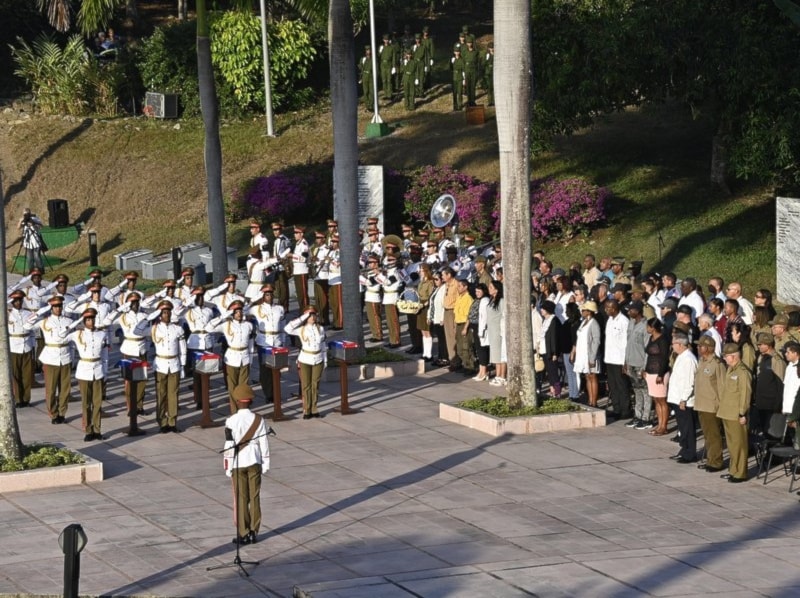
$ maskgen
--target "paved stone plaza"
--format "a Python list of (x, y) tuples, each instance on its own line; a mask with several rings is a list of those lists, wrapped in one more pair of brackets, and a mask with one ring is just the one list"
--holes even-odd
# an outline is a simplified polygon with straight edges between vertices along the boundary
[[(338, 404), (338, 383), (323, 383), (325, 419), (302, 421), (296, 397), (284, 402), (290, 420), (274, 424), (278, 436), (271, 439), (272, 468), (261, 489), (265, 521), (259, 544), (242, 547), (243, 559), (261, 561), (246, 579), (234, 567), (208, 572), (207, 567), (234, 562), (232, 492), (221, 463), (222, 430), (191, 426), (200, 419), (187, 390), (181, 393), (180, 434), (159, 434), (153, 421), (153, 389), (148, 387), (146, 437), (129, 438), (122, 433), (128, 424), (115, 372), (103, 427), (106, 441), (84, 444), (78, 403), (71, 403), (66, 426), (52, 426), (44, 409), (42, 390), (34, 390), (34, 408), (18, 411), (24, 441), (62, 442), (104, 462), (106, 478), (102, 483), (42, 491), (0, 494), (0, 595), (60, 595), (64, 560), (56, 540), (66, 524), (81, 522), (90, 539), (81, 561), (81, 594), (109, 596), (309, 596), (327, 598), (573, 596), (602, 597), (664, 596), (787, 597), (800, 595), (800, 507), (779, 467), (766, 487), (758, 480), (734, 486), (714, 474), (668, 460), (676, 444), (615, 423), (602, 429), (527, 437), (490, 437), (437, 419), (438, 402), (488, 394), (491, 387), (436, 369), (424, 375), (350, 383), (351, 405), (360, 411), (344, 417), (332, 411)], [(223, 421), (227, 402), (217, 375), (212, 394), (215, 420)], [(284, 375), (283, 397), (298, 390), (295, 375)], [(258, 400), (257, 412), (272, 413)]]

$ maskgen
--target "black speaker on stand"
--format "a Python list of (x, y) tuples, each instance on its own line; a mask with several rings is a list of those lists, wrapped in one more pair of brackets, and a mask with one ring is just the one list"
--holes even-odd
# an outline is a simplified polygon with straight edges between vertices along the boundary
[(48, 208), (49, 220), (48, 224), (50, 228), (64, 228), (70, 226), (68, 204), (67, 200), (61, 199), (51, 199), (47, 201)]

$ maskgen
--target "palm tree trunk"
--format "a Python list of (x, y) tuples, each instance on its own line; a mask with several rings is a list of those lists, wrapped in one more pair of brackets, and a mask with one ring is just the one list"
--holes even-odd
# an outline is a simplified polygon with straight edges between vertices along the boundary
[(495, 56), (494, 61), (494, 89), (503, 91), (496, 94), (495, 102), (498, 133), (501, 193), (501, 243), (506, 250), (503, 257), (506, 335), (508, 362), (508, 400), (513, 405), (536, 405), (536, 399), (530, 303), (531, 229), (530, 198), (530, 134), (532, 63), (531, 56), (530, 25), (530, 0), (495, 0), (494, 13)]
[[(6, 332), (0, 340), (0, 456), (8, 460), (22, 460), (22, 445), (12, 391), (9, 337)], [(5, 212), (0, 213), (0, 246), (2, 250), (3, 264), (7, 263), (5, 252), (6, 243), (5, 236)], [(0, 279), (0, 295), (7, 297), (7, 272), (4, 267)], [(8, 331), (7, 309), (1, 309), (0, 314), (0, 330)], [(0, 172), (0, 205), (5, 206), (5, 201), (2, 177), (2, 172)]]
[[(328, 25), (330, 66), (330, 80), (333, 120), (334, 142), (334, 184), (335, 212), (339, 223), (342, 270), (342, 297), (359, 298), (359, 273), (358, 200), (357, 87), (355, 67), (355, 57), (351, 11), (348, 0), (330, 0)], [(363, 351), (363, 333), (360, 301), (356, 299), (344, 302), (344, 324), (346, 338), (358, 342)]]
[(207, 208), (212, 256), (213, 279), (215, 284), (220, 283), (227, 274), (227, 246), (222, 185), (222, 154), (219, 130), (218, 105), (211, 57), (210, 34), (205, 0), (196, 0), (197, 24), (197, 55), (200, 104), (205, 133), (204, 154), (207, 183)]

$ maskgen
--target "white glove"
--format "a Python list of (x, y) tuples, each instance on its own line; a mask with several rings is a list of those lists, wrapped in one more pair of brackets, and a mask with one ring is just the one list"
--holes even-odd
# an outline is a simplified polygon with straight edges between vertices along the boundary
[(455, 60), (455, 57), (451, 58), (451, 64), (454, 64)]
[(430, 61), (430, 65), (432, 66), (434, 62), (432, 58)]
[(262, 475), (266, 475), (269, 470), (269, 466), (265, 465), (267, 464), (262, 464), (262, 469), (261, 467), (262, 473)]
[(396, 68), (394, 67), (392, 67), (391, 72), (392, 75), (396, 74)]
[(225, 473), (228, 478), (232, 477), (232, 470), (226, 470), (227, 471)]
[(126, 303), (123, 304), (116, 310), (120, 313), (125, 313), (129, 312), (131, 308), (130, 304), (126, 302)]
[(37, 316), (41, 316), (47, 313), (47, 312), (51, 310), (51, 305), (47, 305), (37, 310), (36, 314)]
[(179, 380), (183, 380), (185, 377), (185, 372), (184, 367), (183, 365), (179, 371)]
[(414, 83), (416, 84), (414, 85), (419, 85), (419, 80), (417, 79), (415, 79)]

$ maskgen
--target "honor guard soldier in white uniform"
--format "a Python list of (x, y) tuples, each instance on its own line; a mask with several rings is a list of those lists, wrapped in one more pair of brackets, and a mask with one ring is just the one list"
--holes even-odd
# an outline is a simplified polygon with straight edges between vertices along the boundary
[(389, 333), (389, 342), (386, 347), (393, 348), (398, 348), (400, 345), (400, 330), (399, 315), (396, 304), (399, 298), (399, 293), (403, 283), (401, 273), (397, 266), (397, 262), (395, 256), (388, 256), (385, 258), (386, 264), (386, 269), (385, 274), (377, 278), (381, 283), (383, 294), (382, 303)]
[(157, 399), (157, 419), (161, 433), (174, 432), (179, 432), (177, 424), (179, 381), (183, 376), (183, 369), (186, 363), (187, 349), (182, 327), (172, 322), (173, 304), (167, 300), (162, 300), (148, 319), (153, 321), (150, 334), (155, 347), (155, 354), (154, 365)]
[[(136, 290), (127, 295), (125, 304), (119, 308), (121, 315), (119, 319), (119, 324), (123, 334), (123, 340), (119, 350), (124, 358), (145, 361), (147, 352), (147, 334), (150, 324), (146, 316), (141, 310), (141, 296)], [(125, 396), (129, 417), (135, 414), (145, 416), (144, 408), (145, 380), (125, 380)], [(130, 430), (129, 435), (137, 435), (134, 430)]]
[(339, 331), (343, 329), (343, 302), (342, 291), (341, 262), (339, 244), (339, 238), (338, 234), (331, 237), (331, 248), (328, 255), (329, 263), (329, 301), (331, 312), (331, 321), (333, 330)]
[(304, 238), (305, 228), (298, 226), (294, 226), (294, 238), (295, 244), (292, 252), (293, 276), (297, 301), (300, 313), (309, 305), (308, 288), (308, 282), (310, 249), (308, 243)]
[(143, 297), (143, 293), (135, 288), (138, 281), (138, 273), (134, 271), (130, 271), (123, 275), (123, 282), (118, 286), (111, 290), (111, 294), (115, 297), (118, 306), (122, 306), (126, 304), (127, 300), (131, 293), (136, 293), (140, 298)]
[(100, 285), (100, 297), (102, 301), (110, 302), (112, 299), (109, 294), (110, 290), (102, 284), (102, 278), (103, 274), (100, 269), (94, 269), (88, 274), (89, 278), (82, 283), (80, 283), (73, 288), (73, 294), (80, 295), (88, 291), (91, 286), (96, 285)]
[[(20, 290), (25, 293), (25, 297), (23, 301), (23, 308), (31, 312), (36, 312), (44, 305), (46, 305), (47, 287), (43, 286), (42, 281), (42, 269), (35, 267), (30, 270), (29, 275), (23, 278), (15, 285), (11, 287), (10, 292)], [(40, 328), (36, 327), (33, 332), (35, 345), (35, 352), (33, 356), (33, 368), (35, 373), (40, 373), (41, 369), (39, 357), (43, 347), (43, 339)], [(38, 387), (37, 383), (33, 382), (31, 387)]]
[(258, 350), (259, 372), (259, 380), (266, 403), (273, 402), (272, 372), (263, 362), (262, 350), (268, 347), (284, 347), (284, 336), (285, 314), (282, 306), (273, 304), (274, 290), (272, 284), (266, 284), (261, 288), (262, 298), (248, 306), (246, 315), (253, 318), (256, 323), (256, 331), (255, 344)]
[(372, 336), (368, 340), (371, 342), (382, 342), (383, 338), (382, 327), (382, 310), (381, 306), (382, 302), (381, 294), (382, 286), (380, 280), (382, 273), (379, 267), (379, 257), (374, 255), (370, 255), (367, 260), (367, 267), (368, 271), (361, 277), (361, 281), (365, 288), (365, 307)]
[(283, 225), (279, 222), (274, 222), (271, 224), (274, 237), (272, 257), (277, 260), (274, 283), (276, 299), (288, 312), (289, 300), (288, 278), (293, 274), (288, 270), (292, 267), (291, 254), (291, 246), (289, 240), (283, 233)]
[(74, 343), (79, 358), (75, 374), (78, 381), (82, 400), (82, 418), (85, 435), (83, 441), (102, 440), (101, 429), (101, 405), (103, 397), (103, 384), (106, 374), (106, 362), (103, 357), (107, 349), (107, 336), (105, 331), (98, 330), (95, 325), (98, 314), (97, 310), (93, 308), (87, 308), (82, 314), (81, 320), (73, 323), (72, 328), (83, 323), (83, 329), (73, 331), (67, 337), (68, 342)]
[(228, 274), (225, 278), (223, 283), (207, 291), (205, 295), (206, 301), (212, 302), (216, 307), (219, 313), (223, 314), (227, 313), (230, 305), (235, 301), (240, 301), (244, 302), (244, 296), (240, 294), (236, 291), (236, 286), (237, 278), (235, 274)]
[(329, 257), (330, 248), (327, 244), (325, 238), (325, 234), (321, 232), (315, 232), (315, 245), (312, 251), (314, 270), (315, 300), (315, 306), (321, 320), (324, 322), (328, 321), (329, 313), (329, 293), (330, 261)]
[(67, 306), (71, 304), (77, 300), (77, 297), (71, 293), (68, 287), (69, 277), (63, 274), (58, 274), (54, 280), (54, 287), (52, 290), (52, 296), (60, 296), (63, 300), (63, 314), (72, 317), (77, 317), (79, 314), (74, 314), (68, 311)]
[(208, 325), (214, 317), (214, 313), (211, 307), (206, 306), (205, 299), (205, 290), (201, 287), (195, 287), (192, 292), (192, 300), (182, 316), (182, 322), (184, 322), (190, 333), (187, 342), (187, 348), (192, 350), (201, 351), (208, 351), (212, 348), (213, 342), (213, 338), (206, 330)]
[(64, 308), (64, 301), (62, 297), (53, 297), (48, 300), (49, 314), (40, 312), (39, 317), (43, 317), (37, 324), (42, 332), (44, 344), (40, 359), (43, 365), (45, 384), (45, 396), (48, 413), (53, 424), (60, 424), (64, 423), (70, 396), (72, 352), (67, 339), (73, 320), (63, 314)]
[(33, 313), (23, 308), (25, 293), (20, 290), (15, 290), (9, 295), (10, 305), (7, 312), (7, 320), (11, 358), (11, 372), (13, 392), (17, 408), (29, 407), (31, 398), (30, 393), (33, 380), (33, 363), (35, 340), (32, 330), (34, 324), (30, 320)]
[(256, 300), (261, 296), (260, 289), (263, 285), (267, 275), (273, 268), (276, 264), (276, 260), (261, 251), (259, 247), (254, 246), (250, 248), (246, 266), (248, 274), (248, 285), (245, 292), (245, 299), (249, 302)]
[(249, 383), (251, 358), (253, 347), (253, 325), (244, 318), (244, 303), (240, 301), (234, 301), (225, 314), (212, 320), (207, 327), (207, 331), (223, 334), (227, 343), (227, 348), (224, 355), (226, 384), (229, 393), (231, 412), (236, 413), (236, 405), (233, 399), (233, 389), (240, 384), (245, 384)]
[(172, 315), (173, 323), (177, 323), (183, 311), (183, 303), (180, 298), (176, 295), (177, 283), (173, 280), (166, 280), (162, 286), (162, 290), (142, 301), (142, 307), (149, 308), (155, 303), (159, 303), (164, 300), (169, 301), (173, 306)]
[(191, 267), (183, 267), (180, 278), (176, 280), (177, 288), (175, 295), (181, 301), (184, 306), (187, 306), (194, 303), (193, 291), (195, 288), (194, 284), (195, 270)]
[(261, 224), (256, 220), (251, 220), (249, 224), (249, 228), (251, 236), (249, 244), (250, 247), (258, 246), (262, 251), (269, 252), (269, 241), (265, 235), (261, 231)]
[(269, 429), (262, 417), (254, 413), (249, 409), (255, 394), (248, 385), (240, 385), (235, 388), (233, 392), (238, 408), (235, 414), (226, 419), (225, 426), (226, 439), (224, 457), (226, 475), (232, 478), (234, 491), (237, 534), (232, 543), (243, 545), (257, 543), (261, 520), (260, 493), (262, 475), (267, 473), (270, 467), (270, 456), (267, 436)]
[(319, 386), (322, 374), (326, 361), (326, 337), (324, 328), (317, 323), (317, 314), (315, 308), (309, 307), (305, 311), (303, 315), (293, 320), (286, 325), (286, 333), (298, 337), (301, 342), (301, 349), (298, 358), (300, 373), (300, 381), (304, 405), (304, 412), (303, 419), (319, 418), (318, 404)]

